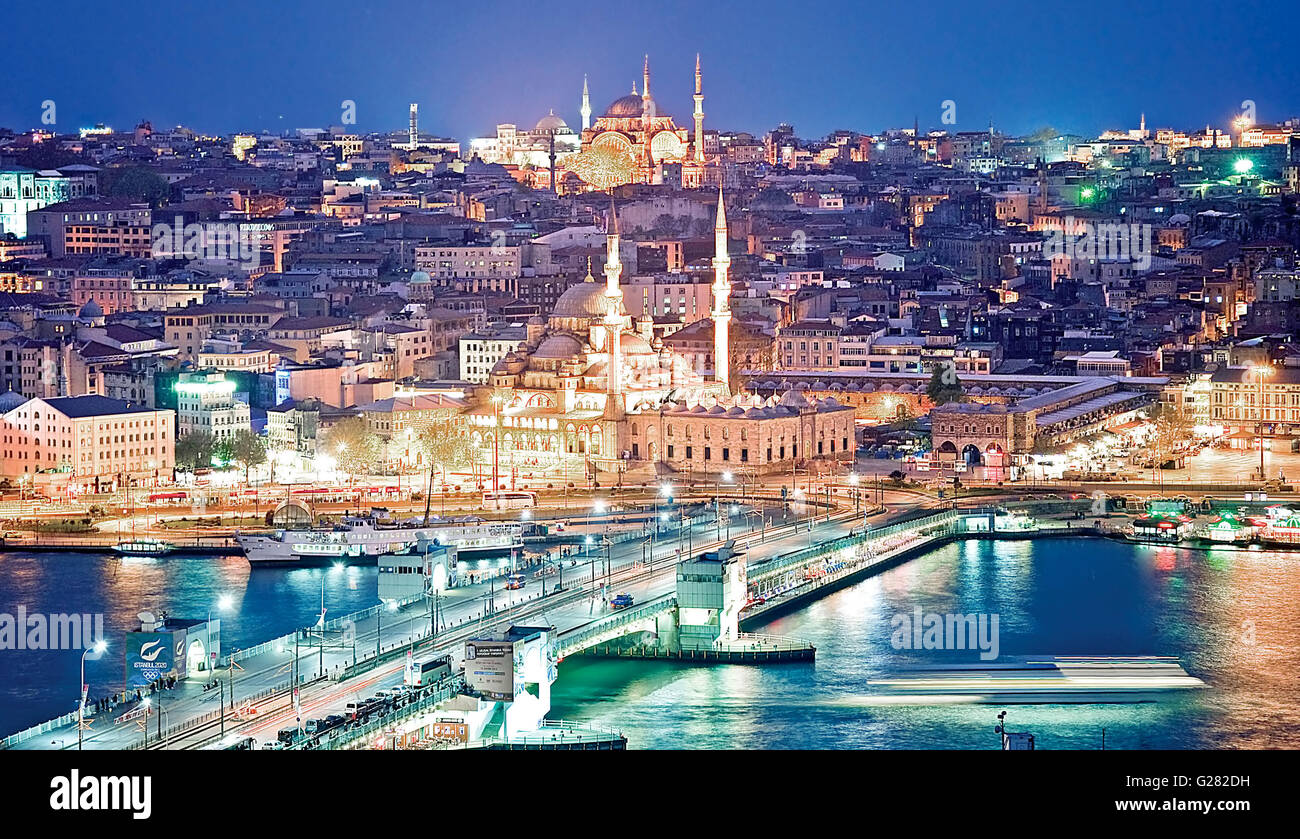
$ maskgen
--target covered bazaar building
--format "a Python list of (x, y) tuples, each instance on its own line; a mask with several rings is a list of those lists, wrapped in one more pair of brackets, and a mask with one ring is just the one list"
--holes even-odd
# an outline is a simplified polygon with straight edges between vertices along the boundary
[[(548, 319), (534, 317), (528, 325), (526, 342), (492, 368), (487, 386), (477, 392), (477, 404), (465, 413), (471, 445), (477, 449), (480, 462), (489, 463), (495, 454), (503, 477), (517, 470), (557, 470), (569, 478), (638, 471), (643, 477), (661, 471), (715, 472), (749, 470), (756, 473), (789, 469), (795, 460), (851, 456), (854, 410), (831, 399), (815, 400), (793, 391), (778, 399), (732, 394), (725, 364), (707, 376), (653, 335), (650, 318), (631, 319), (623, 304), (617, 216), (611, 211), (603, 285), (592, 276), (563, 292)], [(720, 194), (716, 225), (713, 293), (714, 357), (729, 358), (730, 290), (725, 207)]]

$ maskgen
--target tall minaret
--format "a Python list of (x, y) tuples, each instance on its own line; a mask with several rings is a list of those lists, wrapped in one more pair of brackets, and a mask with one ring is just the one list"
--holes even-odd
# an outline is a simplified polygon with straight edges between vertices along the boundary
[(722, 190), (719, 186), (719, 197), (715, 228), (715, 254), (713, 261), (715, 278), (712, 288), (714, 307), (712, 314), (714, 329), (714, 359), (715, 379), (723, 384), (728, 394), (730, 393), (729, 374), (729, 324), (731, 317), (729, 302), (731, 287), (729, 279), (728, 231)]
[(702, 77), (700, 61), (700, 56), (697, 52), (695, 72), (694, 117), (694, 135), (695, 153), (694, 158), (697, 163), (704, 163), (704, 132), (703, 128), (704, 114), (703, 110)]
[(580, 109), (580, 113), (582, 118), (582, 128), (584, 131), (590, 128), (590, 119), (592, 111), (591, 109), (587, 77), (584, 73), (584, 78), (582, 98), (582, 104)]
[(642, 107), (643, 165), (647, 167), (653, 167), (653, 160), (651, 146), (651, 123), (654, 115), (650, 92), (650, 73), (647, 53), (645, 60), (643, 71)]
[(607, 346), (609, 357), (606, 412), (607, 416), (620, 416), (622, 412), (621, 367), (621, 336), (624, 319), (622, 313), (623, 295), (619, 283), (623, 267), (620, 260), (620, 236), (616, 211), (611, 198), (609, 229), (607, 233), (607, 258), (604, 269), (607, 285), (605, 293), (607, 312), (604, 322), (606, 328)]
[(409, 143), (413, 150), (418, 146), (418, 103), (411, 103), (409, 107)]

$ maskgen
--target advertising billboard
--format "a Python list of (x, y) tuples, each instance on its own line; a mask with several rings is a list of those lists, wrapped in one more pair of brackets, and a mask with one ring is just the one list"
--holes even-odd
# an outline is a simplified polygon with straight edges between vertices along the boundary
[(157, 679), (171, 675), (183, 676), (187, 644), (187, 631), (183, 628), (173, 630), (127, 633), (125, 649), (125, 682), (128, 688), (145, 687)]
[(513, 700), (516, 694), (516, 684), (515, 641), (471, 640), (466, 642), (464, 667), (467, 686), (489, 698), (508, 701)]

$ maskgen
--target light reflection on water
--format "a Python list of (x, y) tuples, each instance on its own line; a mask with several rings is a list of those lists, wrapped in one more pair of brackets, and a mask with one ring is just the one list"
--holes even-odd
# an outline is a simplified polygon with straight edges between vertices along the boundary
[[(1294, 687), (1300, 650), (1296, 621), (1300, 590), (1297, 554), (1219, 550), (1206, 552), (1087, 539), (1054, 539), (1034, 541), (969, 541), (950, 544), (777, 619), (756, 631), (810, 639), (818, 648), (816, 663), (763, 667), (670, 665), (665, 663), (566, 659), (553, 694), (553, 718), (586, 721), (623, 730), (634, 748), (998, 748), (994, 717), (1005, 707), (1012, 729), (1034, 732), (1039, 749), (1096, 749), (1105, 728), (1107, 748), (1300, 747), (1300, 700)], [(865, 685), (906, 663), (946, 664), (977, 660), (972, 652), (896, 651), (889, 645), (891, 616), (919, 607), (930, 613), (999, 613), (1002, 655), (1179, 655), (1187, 671), (1212, 685), (1206, 690), (1178, 693), (1158, 704), (881, 706)]]
[[(103, 696), (121, 688), (123, 676), (122, 642), (125, 632), (138, 629), (137, 613), (167, 611), (174, 617), (202, 619), (210, 613), (222, 619), (223, 652), (264, 642), (314, 622), (319, 614), (323, 576), (328, 618), (372, 606), (377, 599), (377, 569), (352, 566), (342, 569), (258, 569), (253, 573), (244, 557), (118, 557), (109, 555), (0, 553), (0, 612), (13, 615), (22, 604), (29, 614), (104, 614), (104, 629), (111, 648), (101, 660), (85, 662), (91, 697)], [(0, 651), (0, 734), (8, 733), (75, 709), (81, 651)], [(231, 609), (219, 612), (217, 604), (222, 594), (231, 596)]]

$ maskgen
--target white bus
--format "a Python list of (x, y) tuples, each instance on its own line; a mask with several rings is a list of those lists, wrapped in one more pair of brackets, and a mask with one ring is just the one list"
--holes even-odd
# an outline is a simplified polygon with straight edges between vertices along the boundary
[(485, 510), (516, 509), (536, 507), (536, 494), (528, 491), (504, 491), (490, 492), (483, 493), (483, 503)]

